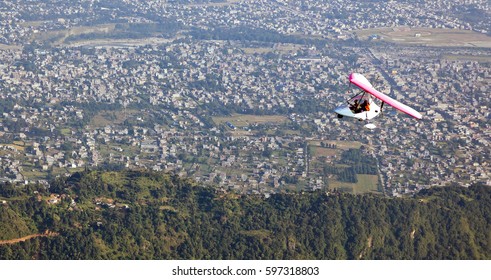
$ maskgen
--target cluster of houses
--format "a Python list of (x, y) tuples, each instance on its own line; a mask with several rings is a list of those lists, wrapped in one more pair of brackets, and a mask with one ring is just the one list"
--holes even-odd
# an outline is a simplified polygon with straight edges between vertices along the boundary
[[(324, 47), (295, 44), (259, 44), (256, 48), (239, 41), (197, 40), (182, 34), (174, 40), (162, 43), (111, 46), (107, 41), (98, 46), (80, 44), (54, 47), (38, 45), (29, 48), (20, 46), (35, 34), (100, 21), (103, 14), (114, 19), (131, 12), (125, 8), (103, 9), (104, 1), (88, 1), (86, 8), (73, 7), (65, 10), (50, 3), (18, 2), (15, 8), (7, 1), (0, 3), (0, 27), (0, 51), (0, 181), (28, 182), (107, 164), (135, 168), (171, 171), (204, 182), (242, 191), (267, 192), (278, 190), (294, 181), (303, 187), (317, 189), (329, 183), (309, 167), (310, 152), (307, 146), (310, 140), (358, 141), (368, 146), (373, 157), (377, 158), (384, 187), (395, 195), (414, 192), (422, 188), (456, 182), (466, 185), (476, 182), (491, 182), (489, 160), (490, 145), (489, 112), (490, 50), (483, 48), (442, 49), (412, 46), (362, 46), (338, 42)], [(163, 1), (133, 1), (132, 11), (139, 15), (175, 16), (184, 26), (205, 29), (215, 26), (249, 26), (286, 34), (299, 34), (334, 39), (356, 29), (398, 25), (443, 28), (479, 29), (485, 20), (468, 23), (450, 13), (441, 13), (442, 9), (455, 5), (454, 1), (441, 0), (418, 6), (392, 1), (369, 2), (380, 10), (370, 8), (366, 4), (347, 1), (303, 1), (301, 6), (294, 6), (288, 1), (234, 1), (223, 5), (206, 4), (189, 6)], [(423, 120), (418, 122), (384, 108), (387, 112), (374, 131), (362, 131), (359, 123), (336, 119), (331, 110), (347, 98), (347, 76), (353, 69), (366, 75), (378, 89), (423, 112)], [(253, 121), (244, 126), (232, 118), (223, 123), (214, 121), (213, 117), (230, 113), (279, 115), (285, 118), (264, 124)], [(26, 12), (41, 7), (39, 16), (47, 19), (29, 26)], [(486, 9), (487, 1), (466, 1), (465, 5)]]
[(232, 1), (228, 0), (218, 1), (170, 1), (166, 0), (119, 2), (99, 0), (89, 1), (80, 1), (76, 4), (67, 2), (53, 1), (32, 2), (34, 1), (1, 1), (0, 9), (0, 44), (20, 44), (40, 33), (79, 26), (109, 23), (121, 23), (123, 18), (126, 22), (152, 22), (169, 19), (174, 20), (186, 27), (194, 27), (208, 29), (218, 26), (234, 27), (245, 26), (273, 30), (282, 34), (298, 34), (338, 38), (351, 37), (350, 31), (380, 27), (413, 26), (435, 28), (451, 28), (471, 30), (484, 33), (489, 33), (489, 20), (486, 13), (490, 9), (488, 0), (467, 0), (463, 1), (441, 0), (429, 2), (385, 1), (372, 1), (368, 2), (335, 0), (307, 0), (300, 3), (289, 1), (266, 1), (258, 0)]

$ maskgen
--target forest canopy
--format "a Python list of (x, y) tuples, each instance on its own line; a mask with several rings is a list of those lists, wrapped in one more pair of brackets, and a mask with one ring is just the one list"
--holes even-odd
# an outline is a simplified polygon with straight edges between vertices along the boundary
[[(482, 185), (474, 185), (470, 187), (436, 187), (422, 191), (413, 198), (390, 198), (381, 196), (318, 192), (273, 194), (267, 198), (263, 195), (241, 195), (198, 185), (192, 180), (165, 173), (123, 170), (119, 171), (88, 171), (75, 174), (68, 178), (58, 178), (47, 187), (40, 185), (16, 185), (5, 183), (0, 186), (0, 259), (491, 259), (491, 187)], [(15, 240), (27, 236), (21, 241)]]

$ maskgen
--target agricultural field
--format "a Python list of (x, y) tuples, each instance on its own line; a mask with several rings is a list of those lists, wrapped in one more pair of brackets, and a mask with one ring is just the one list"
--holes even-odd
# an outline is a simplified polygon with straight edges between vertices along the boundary
[(100, 112), (91, 119), (90, 126), (95, 128), (99, 128), (104, 127), (108, 125), (119, 125), (123, 123), (127, 119), (136, 115), (142, 115), (142, 112), (137, 110), (126, 110), (126, 112), (124, 111), (102, 111)]
[(231, 116), (221, 117), (213, 117), (213, 121), (218, 125), (225, 124), (229, 122), (238, 128), (246, 127), (251, 125), (258, 124), (267, 124), (265, 123), (278, 124), (283, 123), (287, 121), (287, 117), (279, 115), (249, 115), (235, 114)]
[(329, 189), (334, 189), (335, 188), (342, 191), (346, 191), (354, 194), (373, 193), (380, 193), (378, 189), (378, 175), (357, 174), (358, 183), (352, 183), (342, 182), (335, 180), (329, 181)]
[(241, 49), (247, 54), (263, 54), (273, 52), (277, 52), (281, 54), (286, 54), (291, 53), (297, 51), (301, 49), (302, 45), (297, 44), (285, 43), (278, 43), (271, 47), (242, 47)]
[(356, 141), (325, 141), (313, 140), (308, 142), (309, 147), (310, 151), (311, 161), (315, 163), (325, 158), (330, 159), (334, 158), (338, 158), (341, 156), (341, 152), (346, 150), (353, 149), (360, 149), (363, 143)]
[(65, 136), (69, 136), (72, 135), (72, 128), (64, 127), (66, 128), (61, 128), (60, 131), (61, 134)]
[(15, 149), (20, 152), (22, 152), (26, 149), (25, 148), (24, 142), (20, 141), (15, 141), (11, 144), (0, 144), (0, 146), (7, 146)]
[(187, 4), (183, 4), (183, 5), (191, 7), (201, 7), (199, 6), (208, 7), (220, 7), (227, 6), (239, 3), (242, 0), (228, 0), (224, 1), (220, 1), (212, 2), (214, 1), (202, 3), (194, 3), (192, 2)]
[[(359, 150), (362, 146), (362, 142), (352, 141), (325, 141), (311, 140), (309, 143), (311, 173), (323, 174), (323, 166), (328, 165), (340, 170), (353, 167), (348, 163), (341, 163), (341, 159), (343, 156), (343, 152), (350, 150)], [(355, 183), (340, 181), (338, 176), (331, 174), (327, 180), (330, 189), (334, 189), (355, 194), (372, 193), (379, 193), (378, 179), (378, 175), (370, 174), (356, 174), (357, 183)]]
[(309, 140), (309, 145), (314, 146), (312, 147), (317, 147), (321, 148), (321, 142), (323, 142), (327, 145), (335, 146), (337, 150), (338, 149), (344, 150), (351, 149), (360, 149), (363, 144), (361, 142), (355, 141), (333, 141), (329, 140), (325, 141), (314, 140), (310, 141)]

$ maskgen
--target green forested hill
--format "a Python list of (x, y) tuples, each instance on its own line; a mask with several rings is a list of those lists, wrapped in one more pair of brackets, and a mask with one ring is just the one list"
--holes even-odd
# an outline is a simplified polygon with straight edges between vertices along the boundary
[(7, 240), (17, 238), (28, 235), (33, 231), (30, 229), (25, 219), (21, 218), (17, 212), (13, 210), (9, 207), (0, 207), (0, 240)]
[(192, 181), (161, 173), (127, 171), (115, 172), (89, 171), (53, 182), (48, 192), (41, 186), (14, 186), (7, 184), (0, 186), (0, 197), (8, 202), (0, 206), (0, 241), (48, 231), (54, 234), (11, 244), (0, 244), (0, 259), (389, 259), (491, 259), (491, 187), (485, 186), (435, 188), (423, 191), (415, 198), (398, 199), (369, 195), (311, 193), (274, 195), (268, 197), (217, 192), (212, 189), (198, 186)]

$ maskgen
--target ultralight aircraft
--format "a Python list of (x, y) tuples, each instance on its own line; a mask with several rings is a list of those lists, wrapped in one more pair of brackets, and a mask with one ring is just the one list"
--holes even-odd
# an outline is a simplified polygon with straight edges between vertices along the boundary
[[(380, 114), (385, 103), (417, 119), (421, 119), (422, 117), (421, 113), (410, 107), (376, 90), (366, 78), (362, 74), (356, 73), (352, 73), (349, 77), (349, 82), (361, 89), (361, 92), (348, 100), (347, 101), (347, 105), (337, 107), (334, 111), (338, 114), (338, 118), (342, 118), (343, 116), (355, 118), (361, 120), (371, 120)], [(369, 123), (364, 126), (370, 129), (374, 129), (376, 125)], [(374, 97), (382, 101), (380, 106), (375, 103), (372, 97)]]

